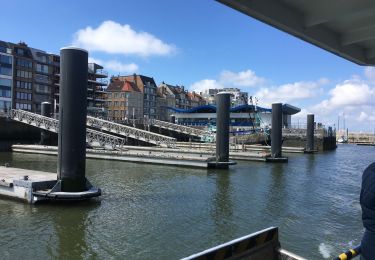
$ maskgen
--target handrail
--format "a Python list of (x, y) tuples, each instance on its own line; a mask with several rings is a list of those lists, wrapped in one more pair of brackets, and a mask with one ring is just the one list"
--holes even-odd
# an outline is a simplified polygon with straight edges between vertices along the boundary
[[(51, 132), (58, 133), (59, 129), (59, 120), (40, 115), (30, 112), (22, 110), (16, 109), (11, 109), (8, 115), (10, 119), (17, 121), (40, 128)], [(109, 146), (113, 149), (117, 148), (116, 147), (121, 149), (125, 142), (126, 141), (122, 138), (90, 129), (86, 129), (86, 141), (90, 144), (97, 144), (103, 147)]]
[(143, 130), (136, 128), (120, 124), (105, 120), (89, 116), (87, 118), (87, 125), (96, 128), (106, 131), (118, 134), (124, 136), (132, 138), (146, 142), (158, 145), (170, 147), (176, 147), (176, 139), (171, 137), (166, 136)]
[(182, 133), (188, 134), (194, 136), (200, 137), (207, 133), (206, 132), (206, 131), (199, 129), (182, 125), (172, 123), (155, 119), (150, 119), (146, 120), (146, 124), (147, 123), (154, 126), (171, 130), (176, 131)]

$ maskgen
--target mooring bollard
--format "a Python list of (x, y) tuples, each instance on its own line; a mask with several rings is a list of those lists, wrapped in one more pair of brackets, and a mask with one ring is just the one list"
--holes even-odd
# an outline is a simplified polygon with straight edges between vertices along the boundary
[(282, 157), (282, 104), (280, 103), (276, 103), (272, 104), (272, 120), (271, 141), (271, 156), (274, 158), (278, 158)]
[[(229, 162), (229, 132), (230, 110), (230, 93), (226, 92), (221, 92), (216, 95), (217, 112), (216, 110), (217, 119), (216, 120), (216, 162)], [(224, 168), (228, 168), (227, 164)]]
[(306, 150), (307, 152), (311, 152), (314, 151), (314, 114), (308, 114), (307, 117), (307, 145)]
[(58, 144), (59, 148), (58, 155), (58, 178), (61, 182), (61, 191), (66, 192), (75, 192), (84, 191), (86, 187), (85, 168), (86, 164), (86, 128), (87, 106), (87, 91), (88, 57), (88, 52), (82, 49), (70, 47), (60, 49), (61, 60), (60, 65), (61, 72), (60, 75), (60, 95), (59, 124)]
[[(51, 135), (49, 131), (45, 130), (41, 130), (40, 143), (42, 145), (50, 145), (51, 139)], [(41, 105), (41, 115), (47, 117), (51, 117), (51, 103), (49, 102), (42, 102)]]

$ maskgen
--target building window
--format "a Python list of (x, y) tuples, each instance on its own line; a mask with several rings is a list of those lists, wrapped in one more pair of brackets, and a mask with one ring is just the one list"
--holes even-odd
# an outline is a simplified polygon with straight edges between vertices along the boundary
[(32, 78), (32, 72), (28, 71), (21, 70), (17, 70), (17, 77), (28, 78)]
[(16, 59), (16, 65), (20, 67), (31, 68), (32, 68), (32, 61), (23, 59)]
[(51, 91), (50, 87), (46, 85), (36, 84), (35, 85), (35, 91), (38, 93), (47, 94), (51, 93)]
[(0, 86), (0, 97), (9, 98), (11, 98), (11, 89), (10, 87)]
[(26, 89), (30, 89), (31, 91), (32, 87), (32, 83), (31, 82), (17, 81), (16, 82), (16, 87), (19, 88)]
[(7, 67), (3, 66), (0, 64), (0, 73), (1, 75), (12, 76), (12, 69), (11, 67)]
[(48, 85), (49, 81), (49, 77), (47, 75), (35, 74), (35, 75), (34, 79), (38, 82), (47, 83)]
[(17, 48), (16, 51), (17, 54), (21, 56), (24, 56), (25, 54), (25, 50), (23, 49)]
[(12, 57), (7, 55), (0, 55), (0, 63), (5, 64), (11, 65), (12, 63)]
[(16, 103), (16, 109), (29, 110), (30, 112), (31, 108), (31, 104), (20, 103)]
[(108, 94), (108, 98), (112, 98), (112, 93), (108, 93), (107, 96)]
[(31, 93), (17, 92), (16, 93), (16, 98), (20, 100), (27, 100), (31, 101), (32, 99), (32, 95)]
[(36, 67), (37, 72), (46, 73), (48, 73), (48, 66), (46, 65), (40, 64), (38, 63)]

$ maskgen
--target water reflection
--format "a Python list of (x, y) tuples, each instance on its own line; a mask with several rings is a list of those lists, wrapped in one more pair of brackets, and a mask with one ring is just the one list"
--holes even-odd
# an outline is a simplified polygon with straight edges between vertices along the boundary
[(50, 244), (48, 250), (50, 254), (53, 258), (64, 259), (81, 259), (94, 258), (97, 256), (94, 250), (93, 251), (87, 243), (87, 236), (89, 235), (87, 229), (90, 224), (89, 213), (100, 206), (100, 201), (94, 199), (89, 201), (73, 202), (57, 202), (43, 203), (36, 206), (39, 207), (45, 207), (44, 211), (47, 210), (55, 213), (51, 216), (56, 236), (56, 245)]
[(232, 222), (233, 210), (233, 204), (231, 180), (230, 171), (226, 170), (217, 170), (215, 173), (215, 188), (212, 199), (212, 205), (210, 213), (215, 226), (215, 232), (219, 237), (225, 234), (231, 236), (235, 234), (228, 234), (228, 231), (232, 233), (233, 228), (228, 228), (228, 225), (232, 225), (236, 224)]

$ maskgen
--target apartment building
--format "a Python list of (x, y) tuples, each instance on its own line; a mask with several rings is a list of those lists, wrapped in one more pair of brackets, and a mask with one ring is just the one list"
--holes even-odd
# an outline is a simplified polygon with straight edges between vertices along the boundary
[(144, 116), (143, 105), (144, 99), (144, 95), (134, 82), (129, 81), (120, 79), (117, 77), (112, 77), (107, 89), (107, 97), (106, 99), (108, 111), (108, 117), (110, 120), (119, 121), (138, 119), (142, 119)]
[(0, 46), (0, 114), (5, 114), (12, 106), (13, 81), (13, 57), (11, 49), (6, 46)]
[(165, 121), (170, 121), (170, 117), (173, 112), (167, 107), (175, 107), (175, 96), (174, 94), (168, 86), (168, 85), (163, 82), (158, 86), (157, 90), (156, 105), (156, 109), (157, 119)]
[(133, 82), (143, 94), (143, 117), (148, 118), (155, 119), (156, 117), (156, 105), (157, 87), (155, 82), (153, 78), (142, 75), (132, 74), (134, 75), (125, 76), (121, 76), (113, 77), (113, 79), (117, 79), (121, 81), (126, 81)]
[[(60, 59), (59, 55), (51, 54), (41, 50), (29, 47), (26, 43), (22, 42), (17, 44), (8, 42), (0, 41), (0, 111), (4, 111), (5, 107), (26, 110), (37, 113), (41, 113), (41, 103), (47, 101), (53, 104), (55, 114), (57, 113), (59, 104), (59, 85)], [(107, 83), (106, 79), (108, 75), (99, 64), (89, 64), (87, 90), (88, 88), (88, 114), (96, 115), (105, 113), (105, 87)]]
[(231, 106), (236, 106), (248, 104), (249, 99), (248, 94), (247, 92), (242, 92), (240, 89), (236, 88), (224, 88), (220, 89), (207, 89), (200, 93), (200, 97), (201, 96), (206, 100), (208, 104), (216, 104), (216, 102), (215, 97), (217, 93), (222, 92), (229, 92), (232, 94), (231, 97)]

